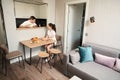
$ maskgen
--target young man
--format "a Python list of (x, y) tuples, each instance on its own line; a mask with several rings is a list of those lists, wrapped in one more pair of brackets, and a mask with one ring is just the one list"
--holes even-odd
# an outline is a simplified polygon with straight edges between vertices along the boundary
[(37, 24), (35, 22), (36, 18), (34, 16), (30, 16), (29, 20), (26, 21), (22, 23), (19, 27), (22, 28), (30, 28), (37, 27)]

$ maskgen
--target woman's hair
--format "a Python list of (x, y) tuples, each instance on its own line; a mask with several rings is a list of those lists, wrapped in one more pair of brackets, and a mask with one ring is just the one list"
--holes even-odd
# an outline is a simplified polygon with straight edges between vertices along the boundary
[(56, 32), (56, 25), (51, 23), (47, 24)]

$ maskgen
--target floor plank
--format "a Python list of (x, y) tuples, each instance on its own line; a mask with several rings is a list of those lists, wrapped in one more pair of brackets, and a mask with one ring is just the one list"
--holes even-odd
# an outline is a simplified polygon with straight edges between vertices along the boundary
[[(39, 71), (35, 66), (38, 59), (39, 58), (34, 58), (32, 63), (34, 64), (30, 65), (29, 66), (26, 62), (25, 64), (25, 69), (24, 69), (21, 67), (20, 66), (18, 63), (10, 64), (10, 66), (8, 68), (8, 75), (6, 76), (5, 77), (1, 71), (3, 70), (0, 70), (0, 80), (68, 80), (68, 77), (65, 76), (56, 69), (55, 69), (53, 66), (51, 70), (49, 65), (44, 63), (43, 66), (42, 73), (39, 72)], [(39, 63), (38, 68), (40, 65)]]

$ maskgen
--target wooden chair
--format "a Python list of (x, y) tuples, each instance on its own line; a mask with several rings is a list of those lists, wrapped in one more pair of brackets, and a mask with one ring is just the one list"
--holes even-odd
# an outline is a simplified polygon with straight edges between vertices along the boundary
[[(42, 73), (42, 69), (43, 61), (44, 60), (48, 58), (49, 58), (49, 54), (45, 52), (41, 52), (38, 54), (39, 58), (39, 59), (36, 66), (37, 68), (39, 63), (41, 60), (41, 68), (40, 72)], [(48, 63), (50, 66), (51, 69), (51, 64), (49, 59)]]
[(59, 49), (51, 48), (49, 51), (50, 56), (51, 55), (54, 55), (54, 64), (55, 66), (55, 61), (57, 61), (57, 58), (58, 56), (61, 62), (62, 63), (63, 63), (61, 58), (60, 55), (61, 51)]
[(17, 50), (12, 52), (9, 52), (9, 51), (6, 45), (2, 44), (1, 46), (0, 44), (0, 53), (2, 53), (2, 68), (5, 67), (5, 75), (7, 75), (7, 60), (10, 61), (11, 59), (18, 58), (19, 60), (19, 65), (20, 63), (20, 56), (22, 58), (23, 66), (25, 69), (23, 57), (23, 53)]
[(60, 35), (56, 35), (57, 44), (53, 47), (56, 48), (62, 49), (60, 50), (62, 51), (63, 50), (62, 45), (62, 37)]

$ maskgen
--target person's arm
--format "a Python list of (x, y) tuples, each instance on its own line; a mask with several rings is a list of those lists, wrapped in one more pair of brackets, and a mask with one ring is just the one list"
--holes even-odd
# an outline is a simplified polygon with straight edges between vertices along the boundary
[(38, 27), (36, 23), (33, 23), (33, 28), (37, 28)]
[(33, 28), (37, 28), (39, 26), (35, 25), (34, 24)]
[(47, 35), (41, 39), (46, 40), (50, 39), (49, 38), (49, 36)]
[(20, 25), (19, 28), (31, 28), (27, 26), (24, 26)]
[(24, 22), (21, 24), (20, 24), (19, 28), (31, 28), (27, 25), (29, 25), (29, 23), (30, 22), (26, 21)]
[(48, 37), (49, 33), (48, 35), (49, 32), (47, 30), (47, 34), (45, 35), (46, 36), (41, 39), (44, 40), (48, 40), (49, 36)]

